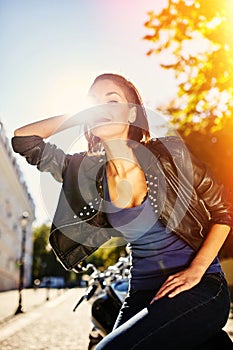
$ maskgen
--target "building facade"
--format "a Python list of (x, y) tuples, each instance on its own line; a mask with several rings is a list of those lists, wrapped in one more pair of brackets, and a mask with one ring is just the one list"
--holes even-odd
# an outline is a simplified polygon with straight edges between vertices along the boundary
[[(0, 121), (0, 167), (1, 171), (0, 192), (0, 291), (14, 289), (18, 288), (19, 284), (20, 266), (23, 251), (24, 275), (24, 286), (26, 287), (31, 285), (33, 247), (32, 234), (32, 223), (35, 219), (35, 208), (34, 203), (29, 193), (21, 171), (13, 154), (10, 142), (5, 133), (2, 123)], [(21, 219), (24, 212), (28, 212), (28, 219), (26, 228), (21, 227)]]

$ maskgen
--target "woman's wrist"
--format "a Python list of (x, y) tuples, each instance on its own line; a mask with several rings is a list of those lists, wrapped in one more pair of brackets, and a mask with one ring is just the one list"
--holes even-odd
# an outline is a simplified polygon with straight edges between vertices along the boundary
[(202, 277), (207, 269), (209, 267), (207, 266), (206, 265), (206, 264), (198, 262), (193, 261), (190, 265), (189, 269), (190, 269), (195, 276), (198, 276)]

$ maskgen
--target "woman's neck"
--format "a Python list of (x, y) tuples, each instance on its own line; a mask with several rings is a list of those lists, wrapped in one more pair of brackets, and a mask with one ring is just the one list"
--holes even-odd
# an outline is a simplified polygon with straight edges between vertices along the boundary
[(104, 147), (106, 152), (106, 156), (108, 161), (108, 171), (109, 175), (115, 176), (119, 176), (120, 178), (124, 178), (128, 175), (126, 174), (138, 165), (138, 163), (135, 155), (132, 148), (128, 146), (127, 141), (129, 140), (112, 140), (104, 143)]

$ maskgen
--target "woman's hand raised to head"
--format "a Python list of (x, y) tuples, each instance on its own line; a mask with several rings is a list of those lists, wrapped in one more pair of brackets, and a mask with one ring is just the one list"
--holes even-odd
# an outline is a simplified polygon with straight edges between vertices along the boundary
[(43, 138), (47, 138), (53, 135), (54, 134), (59, 132), (70, 127), (69, 124), (70, 115), (59, 115), (61, 116), (57, 116), (45, 119), (35, 122), (26, 125), (19, 128), (14, 131), (14, 136), (26, 136), (35, 135), (39, 136)]
[(57, 133), (69, 128), (79, 125), (86, 124), (90, 126), (100, 123), (103, 118), (106, 118), (106, 114), (111, 114), (111, 106), (105, 104), (86, 109), (78, 112), (75, 114), (65, 114), (44, 119), (28, 124), (18, 128), (14, 132), (14, 136), (30, 136), (35, 135), (39, 136), (43, 138), (47, 138)]

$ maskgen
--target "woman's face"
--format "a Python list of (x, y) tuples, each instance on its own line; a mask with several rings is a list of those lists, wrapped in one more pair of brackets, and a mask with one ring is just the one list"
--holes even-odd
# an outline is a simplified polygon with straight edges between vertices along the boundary
[(129, 123), (135, 121), (136, 115), (136, 108), (129, 105), (126, 97), (123, 91), (124, 90), (112, 81), (107, 79), (98, 81), (92, 86), (89, 93), (89, 97), (95, 107), (92, 110), (93, 115), (91, 119), (92, 121), (89, 126), (90, 126), (92, 134), (99, 137), (102, 141), (106, 141), (111, 139), (127, 139), (129, 127)]

